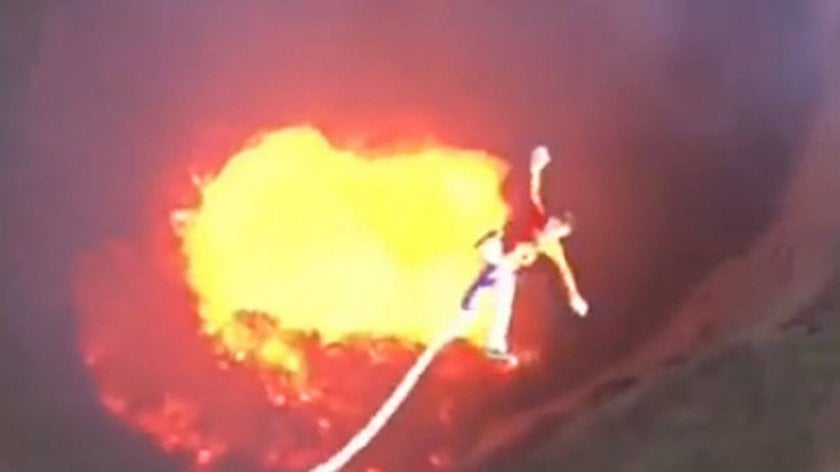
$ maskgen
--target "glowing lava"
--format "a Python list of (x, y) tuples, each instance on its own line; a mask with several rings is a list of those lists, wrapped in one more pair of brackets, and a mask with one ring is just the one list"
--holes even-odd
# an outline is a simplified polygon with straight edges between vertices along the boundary
[[(472, 243), (485, 232), (502, 225), (508, 209), (498, 190), (506, 169), (501, 161), (483, 152), (462, 150), (432, 144), (378, 152), (338, 149), (314, 128), (296, 127), (263, 134), (231, 158), (216, 176), (200, 183), (201, 202), (197, 208), (174, 213), (188, 267), (188, 280), (199, 300), (204, 332), (216, 336), (235, 359), (250, 358), (291, 371), (300, 371), (306, 361), (294, 342), (294, 333), (316, 333), (324, 344), (356, 337), (395, 338), (411, 343), (427, 343), (454, 317), (463, 291), (482, 267)], [(483, 317), (469, 336), (475, 344), (482, 344), (488, 317)]]
[[(485, 153), (429, 144), (374, 152), (336, 148), (315, 129), (299, 127), (261, 135), (231, 157), (211, 178), (199, 177), (186, 194), (161, 192), (152, 201), (152, 219), (145, 231), (81, 254), (73, 282), (84, 361), (93, 374), (103, 407), (194, 470), (308, 470), (337, 450), (376, 410), (413, 363), (420, 348), (456, 315), (462, 293), (483, 264), (472, 246), (476, 239), (505, 220), (507, 208), (498, 191), (506, 169), (501, 162)], [(478, 433), (508, 413), (514, 375), (486, 359), (481, 350), (487, 317), (472, 332), (470, 342), (449, 345), (390, 427), (411, 433), (411, 442), (402, 434), (381, 437), (346, 470), (418, 471), (451, 469), (466, 455)]]

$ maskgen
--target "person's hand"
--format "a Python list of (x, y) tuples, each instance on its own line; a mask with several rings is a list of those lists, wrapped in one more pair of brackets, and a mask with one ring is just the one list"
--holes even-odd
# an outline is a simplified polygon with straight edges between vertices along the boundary
[(541, 145), (534, 148), (531, 154), (531, 161), (530, 166), (532, 173), (538, 173), (544, 169), (551, 161), (551, 157), (548, 151), (547, 147)]
[(576, 295), (571, 298), (570, 303), (571, 307), (579, 317), (583, 318), (588, 314), (589, 310), (589, 305), (580, 295)]

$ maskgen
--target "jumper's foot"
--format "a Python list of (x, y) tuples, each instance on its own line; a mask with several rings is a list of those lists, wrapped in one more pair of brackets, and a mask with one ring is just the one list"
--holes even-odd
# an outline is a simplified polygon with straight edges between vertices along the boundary
[(504, 350), (493, 348), (487, 348), (486, 353), (487, 357), (496, 361), (504, 363), (511, 367), (516, 367), (519, 363), (519, 359), (515, 355), (508, 352)]

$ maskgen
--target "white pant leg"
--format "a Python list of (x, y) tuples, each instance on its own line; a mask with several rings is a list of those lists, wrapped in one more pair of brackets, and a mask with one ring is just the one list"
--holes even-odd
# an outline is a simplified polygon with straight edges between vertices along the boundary
[(491, 327), (488, 339), (488, 349), (495, 350), (506, 353), (508, 352), (508, 343), (507, 339), (512, 316), (513, 304), (516, 286), (515, 275), (513, 271), (500, 268), (496, 273), (496, 281), (493, 292), (495, 317), (494, 323)]

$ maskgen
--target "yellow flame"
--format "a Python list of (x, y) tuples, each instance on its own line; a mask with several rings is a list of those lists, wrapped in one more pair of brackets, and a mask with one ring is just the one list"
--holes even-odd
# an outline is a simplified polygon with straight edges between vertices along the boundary
[[(457, 315), (461, 296), (483, 265), (473, 245), (478, 237), (503, 223), (508, 209), (498, 190), (507, 167), (488, 153), (431, 145), (416, 149), (374, 154), (335, 148), (319, 131), (309, 127), (295, 127), (264, 134), (233, 156), (215, 177), (200, 182), (201, 204), (189, 214), (179, 211), (172, 215), (188, 262), (188, 280), (198, 296), (205, 331), (216, 335), (233, 354), (245, 350), (263, 362), (293, 370), (300, 369), (301, 360), (290, 347), (277, 342), (280, 337), (255, 342), (252, 336), (242, 335), (238, 314), (245, 310), (263, 313), (276, 319), (281, 331), (318, 331), (325, 342), (338, 341), (357, 334), (401, 339), (426, 344)], [(476, 344), (483, 345), (488, 319), (486, 315), (468, 336)]]

